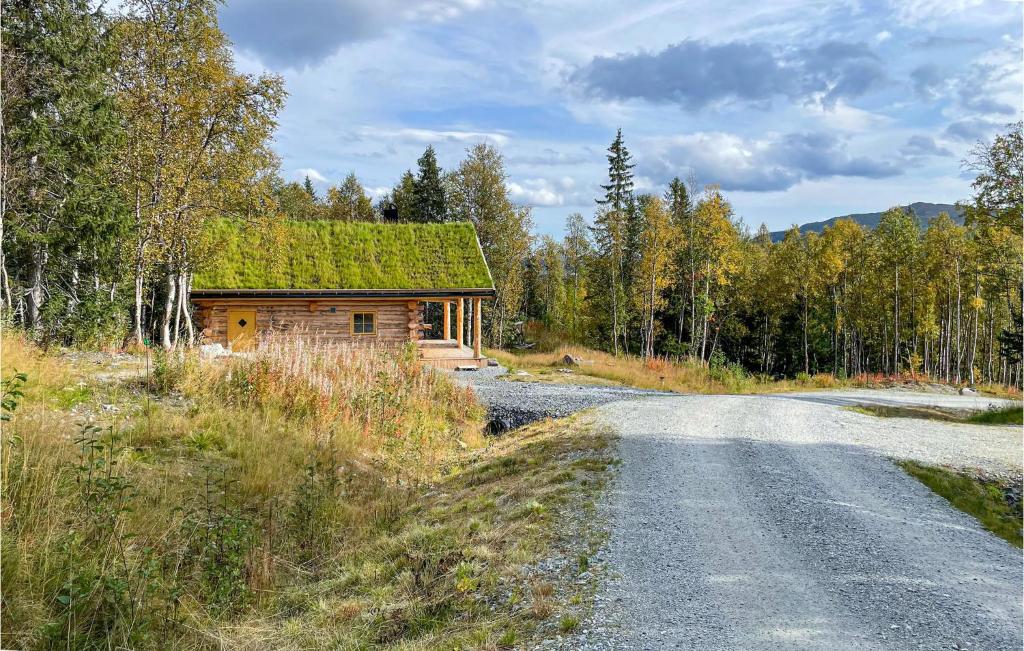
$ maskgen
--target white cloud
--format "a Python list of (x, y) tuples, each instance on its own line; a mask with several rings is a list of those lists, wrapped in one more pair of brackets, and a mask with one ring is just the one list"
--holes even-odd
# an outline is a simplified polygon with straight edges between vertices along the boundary
[(558, 206), (563, 205), (564, 199), (561, 195), (550, 188), (542, 185), (529, 187), (530, 182), (526, 180), (525, 185), (513, 182), (506, 183), (510, 198), (515, 202), (531, 206)]
[(540, 206), (547, 207), (569, 205), (581, 205), (588, 202), (581, 193), (574, 192), (577, 183), (572, 177), (564, 176), (557, 179), (532, 178), (523, 180), (519, 182), (507, 181), (506, 186), (510, 197), (514, 202), (531, 206)]
[(331, 182), (329, 180), (315, 168), (298, 168), (295, 173), (295, 177), (300, 181), (308, 176), (313, 181), (318, 183), (327, 184)]
[(983, 0), (893, 0), (892, 5), (897, 20), (901, 23), (907, 25), (914, 25), (929, 24), (955, 15), (962, 14), (983, 4)]
[(887, 116), (854, 107), (839, 99), (832, 107), (825, 107), (819, 102), (810, 103), (799, 108), (801, 112), (819, 122), (822, 127), (853, 133), (860, 133), (874, 131), (892, 124), (893, 119)]
[(431, 144), (441, 142), (452, 142), (473, 143), (486, 141), (502, 146), (509, 142), (509, 136), (496, 132), (448, 130), (439, 130), (416, 128), (402, 128), (392, 129), (372, 127), (362, 127), (357, 131), (359, 138), (374, 139), (391, 139), (420, 144)]
[(880, 43), (884, 42), (888, 40), (892, 37), (892, 33), (888, 30), (884, 30), (879, 32), (875, 36), (875, 41)]

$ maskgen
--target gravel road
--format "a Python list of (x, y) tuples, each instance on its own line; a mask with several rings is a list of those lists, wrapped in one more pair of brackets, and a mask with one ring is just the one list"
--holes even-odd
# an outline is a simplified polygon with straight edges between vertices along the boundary
[(612, 578), (600, 584), (593, 613), (579, 634), (551, 643), (566, 649), (1020, 649), (1022, 645), (1022, 552), (985, 531), (890, 462), (887, 456), (974, 467), (1001, 474), (1020, 475), (1021, 437), (1020, 428), (961, 425), (911, 419), (881, 419), (841, 409), (846, 404), (921, 404), (959, 408), (986, 407), (989, 399), (892, 391), (834, 391), (764, 396), (676, 396), (610, 403), (597, 410), (600, 419), (619, 431), (622, 466), (603, 507), (612, 535), (597, 559)]
[(808, 649), (960, 649), (1000, 651), (1022, 649), (1022, 554), (896, 467), (889, 457), (952, 465), (1004, 477), (1021, 477), (1022, 439), (1019, 427), (980, 426), (900, 418), (878, 418), (841, 408), (861, 404), (979, 409), (1010, 403), (983, 397), (887, 390), (846, 390), (752, 396), (685, 396), (618, 388), (506, 382), (495, 368), (464, 376), (496, 417), (559, 416), (599, 404), (598, 418), (618, 432), (621, 467), (600, 510), (611, 532), (608, 543), (593, 560), (603, 574), (592, 613), (578, 633), (545, 642), (541, 648), (747, 650)]

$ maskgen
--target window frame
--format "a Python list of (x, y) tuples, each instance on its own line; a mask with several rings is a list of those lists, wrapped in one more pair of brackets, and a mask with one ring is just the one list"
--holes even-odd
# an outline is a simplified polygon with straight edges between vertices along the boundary
[[(379, 333), (378, 320), (378, 310), (355, 310), (350, 313), (350, 336), (355, 337), (377, 337)], [(356, 332), (356, 315), (364, 316), (364, 328), (365, 326), (365, 316), (368, 315), (372, 316), (373, 332)]]

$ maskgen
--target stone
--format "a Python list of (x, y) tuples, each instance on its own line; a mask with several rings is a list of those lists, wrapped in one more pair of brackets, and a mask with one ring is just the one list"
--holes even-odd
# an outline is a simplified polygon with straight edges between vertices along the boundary
[(567, 366), (579, 366), (579, 360), (570, 354), (566, 354), (562, 359), (563, 363)]
[(971, 387), (962, 387), (959, 391), (959, 395), (976, 395), (977, 391)]
[(488, 358), (487, 363), (488, 366), (493, 367), (499, 366), (499, 361), (493, 358)]
[(219, 357), (229, 355), (232, 353), (220, 343), (214, 343), (212, 344), (205, 344), (200, 346), (200, 355), (204, 357)]

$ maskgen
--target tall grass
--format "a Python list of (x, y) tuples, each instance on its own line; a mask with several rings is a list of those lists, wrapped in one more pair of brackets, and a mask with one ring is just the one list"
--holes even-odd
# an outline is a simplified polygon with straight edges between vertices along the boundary
[(568, 354), (581, 362), (574, 370), (578, 373), (640, 388), (702, 393), (745, 393), (806, 387), (828, 387), (836, 385), (837, 380), (830, 375), (817, 375), (779, 382), (767, 377), (750, 374), (738, 364), (715, 360), (711, 365), (703, 365), (684, 359), (675, 359), (667, 357), (643, 358), (625, 355), (616, 356), (604, 352), (573, 345), (563, 345), (550, 352), (509, 353), (504, 351), (488, 351), (509, 368), (536, 369), (551, 369), (565, 366), (563, 359)]
[[(865, 374), (842, 379), (828, 373), (808, 374), (800, 373), (793, 379), (776, 379), (766, 375), (751, 373), (738, 364), (720, 359), (713, 359), (706, 365), (688, 359), (665, 356), (646, 359), (630, 355), (615, 355), (581, 346), (548, 342), (550, 348), (536, 352), (515, 352), (492, 350), (487, 352), (509, 368), (546, 373), (565, 366), (564, 358), (567, 354), (580, 361), (580, 365), (572, 369), (576, 374), (598, 378), (634, 387), (692, 393), (723, 393), (736, 394), (838, 387), (859, 387), (882, 388), (896, 384), (902, 385), (929, 382), (929, 378), (907, 374), (895, 376), (886, 376), (882, 374)], [(986, 393), (1011, 398), (1020, 398), (1020, 391), (1013, 387), (987, 385), (980, 388)], [(564, 381), (571, 380), (571, 376), (558, 375), (557, 379)]]
[(149, 374), (132, 381), (98, 380), (62, 359), (47, 355), (19, 337), (3, 336), (3, 378), (17, 370), (28, 375), (23, 398), (2, 432), (2, 647), (9, 648), (214, 648), (228, 636), (225, 626), (242, 615), (279, 607), (277, 596), (291, 587), (321, 580), (341, 554), (393, 527), (419, 485), (442, 476), (461, 450), (481, 445), (482, 412), (470, 393), (442, 375), (422, 370), (409, 350), (381, 348), (359, 349), (289, 338), (270, 338), (249, 356), (205, 362), (192, 355), (156, 355)]

